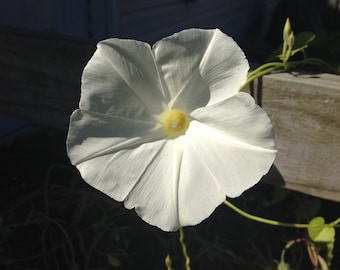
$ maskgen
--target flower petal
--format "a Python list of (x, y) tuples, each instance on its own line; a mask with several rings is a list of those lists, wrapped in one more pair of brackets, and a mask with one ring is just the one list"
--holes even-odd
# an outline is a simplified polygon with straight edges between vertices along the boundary
[(263, 175), (267, 173), (274, 160), (276, 151), (271, 149), (252, 146), (248, 146), (242, 143), (240, 144), (220, 134), (201, 123), (194, 120), (191, 123), (186, 135), (188, 137), (182, 160), (181, 169), (181, 176), (179, 184), (178, 195), (179, 221), (181, 226), (194, 225), (205, 219), (225, 200), (225, 196), (232, 197), (238, 196), (243, 192), (257, 183)]
[[(237, 93), (242, 85), (246, 80), (247, 73), (249, 66), (244, 54), (232, 38), (224, 34), (218, 29), (212, 30), (190, 29), (179, 32), (156, 43), (153, 47), (156, 61), (163, 73), (165, 82), (170, 92), (170, 96), (174, 104), (178, 100), (183, 100), (183, 96), (186, 101), (193, 102), (191, 99), (196, 99), (198, 104), (202, 103), (201, 97), (206, 98), (205, 102), (211, 104), (227, 98)], [(189, 85), (189, 90), (193, 87), (189, 81), (196, 82), (192, 79), (193, 75), (205, 81), (207, 88), (199, 89), (196, 97), (185, 93)], [(200, 85), (198, 81), (195, 85)], [(200, 76), (196, 75), (198, 71)]]
[(80, 110), (76, 110), (71, 114), (70, 124), (66, 143), (68, 155), (73, 165), (77, 165), (80, 163), (93, 158), (111, 153), (117, 152), (123, 149), (136, 147), (143, 143), (157, 140), (164, 137), (164, 135), (159, 125), (152, 122), (141, 121), (132, 119), (109, 116), (92, 112), (88, 112)]
[(78, 164), (77, 167), (84, 179), (91, 185), (118, 201), (124, 201), (125, 207), (129, 209), (134, 208), (139, 216), (145, 221), (166, 231), (173, 231), (179, 229), (177, 197), (178, 176), (179, 168), (182, 152), (182, 147), (181, 140), (160, 140), (155, 142), (145, 143), (133, 149), (127, 149), (114, 153), (96, 157)]
[[(214, 145), (214, 142), (210, 140), (207, 141), (202, 137), (198, 145), (193, 145), (198, 141), (193, 142), (191, 138), (188, 138), (186, 146), (183, 153), (178, 191), (178, 208), (179, 222), (182, 227), (195, 225), (199, 223), (210, 216), (213, 211), (225, 200), (226, 194), (220, 183), (215, 175), (214, 168), (209, 167), (210, 164), (206, 164), (205, 157), (202, 153), (196, 150), (202, 145), (209, 147), (210, 144)], [(214, 158), (216, 154), (212, 151), (208, 153), (204, 153)], [(223, 170), (222, 166), (217, 169), (219, 170)], [(221, 164), (215, 159), (215, 163)], [(191, 124), (191, 130), (193, 127)]]
[[(125, 207), (130, 208), (134, 207), (138, 215), (144, 220), (150, 224), (158, 227), (165, 231), (174, 231), (178, 229), (180, 225), (178, 217), (178, 190), (179, 174), (185, 137), (183, 136), (173, 140), (165, 140), (158, 154), (154, 156), (152, 161), (148, 165), (148, 169), (144, 171), (143, 179), (135, 185), (134, 189), (130, 192), (125, 201)], [(145, 153), (141, 151), (141, 155), (145, 155)]]
[(150, 46), (145, 43), (131, 40), (115, 39), (109, 39), (98, 43), (96, 51), (88, 63), (84, 70), (82, 78), (82, 90), (80, 104), (80, 109), (136, 119), (145, 119), (151, 114), (160, 114), (167, 106), (164, 102), (165, 99), (163, 95), (164, 90), (157, 69)]
[(204, 108), (198, 109), (191, 114), (193, 120), (185, 134), (187, 141), (182, 160), (178, 195), (179, 219), (181, 226), (194, 225), (208, 217), (218, 205), (222, 203), (226, 196), (235, 197), (254, 185), (268, 172), (275, 158), (276, 150), (274, 149), (273, 130), (270, 120), (266, 114), (254, 101), (248, 94), (240, 93), (231, 98)]
[(169, 103), (169, 107), (175, 109), (179, 108), (188, 114), (194, 110), (198, 108), (203, 107), (208, 103), (210, 98), (210, 94), (209, 87), (202, 77), (198, 70), (192, 74), (189, 80), (186, 84), (174, 99)]
[(238, 93), (238, 94), (222, 102), (198, 109), (192, 112), (190, 116), (194, 119), (204, 124), (218, 133), (222, 137), (239, 144), (244, 144), (249, 147), (254, 146), (274, 150), (274, 132), (273, 127), (269, 118), (265, 111), (256, 104), (254, 100), (249, 94), (243, 93)]
[(246, 81), (249, 68), (249, 64), (242, 50), (232, 38), (224, 34), (219, 30), (215, 30), (214, 36), (209, 45), (200, 64), (200, 71), (204, 80), (208, 83), (211, 93), (211, 98), (209, 104), (219, 102), (230, 97), (239, 92), (240, 88)]

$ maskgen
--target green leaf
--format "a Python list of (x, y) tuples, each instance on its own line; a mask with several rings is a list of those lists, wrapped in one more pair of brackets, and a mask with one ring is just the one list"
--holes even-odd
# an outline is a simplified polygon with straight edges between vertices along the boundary
[(308, 226), (308, 233), (310, 238), (315, 242), (331, 242), (335, 237), (335, 228), (329, 224), (325, 224), (325, 221), (323, 217), (314, 217), (310, 222)]
[(284, 261), (280, 261), (280, 263), (278, 265), (277, 269), (280, 270), (290, 270), (291, 269), (289, 264), (285, 263)]
[(308, 44), (315, 39), (315, 34), (311, 32), (306, 31), (298, 34), (295, 36), (295, 40), (292, 52), (291, 56), (298, 52), (308, 47)]
[[(298, 52), (303, 50), (308, 47), (308, 44), (315, 39), (315, 34), (311, 32), (307, 31), (306, 32), (302, 32), (296, 35), (295, 34), (295, 39), (291, 54), (292, 55), (296, 54)], [(282, 55), (283, 44), (280, 45), (280, 46), (276, 48), (272, 54), (265, 60), (267, 61), (272, 61), (272, 60), (280, 58)]]

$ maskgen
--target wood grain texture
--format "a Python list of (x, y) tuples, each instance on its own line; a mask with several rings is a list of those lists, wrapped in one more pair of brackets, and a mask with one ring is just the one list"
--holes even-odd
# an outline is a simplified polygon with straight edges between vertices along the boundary
[(281, 181), (287, 188), (328, 199), (340, 201), (340, 76), (328, 74), (296, 74), (280, 73), (266, 76), (262, 79), (262, 105), (271, 118), (275, 128), (277, 155), (275, 162), (275, 171), (266, 176), (264, 180), (271, 183), (277, 183)]

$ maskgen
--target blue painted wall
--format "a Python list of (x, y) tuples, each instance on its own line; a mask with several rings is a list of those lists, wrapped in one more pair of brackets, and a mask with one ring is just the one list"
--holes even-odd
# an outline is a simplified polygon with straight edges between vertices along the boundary
[(0, 24), (5, 25), (81, 37), (98, 40), (114, 36), (134, 38), (153, 42), (165, 36), (182, 29), (191, 27), (212, 28), (218, 27), (238, 39), (242, 39), (252, 29), (252, 25), (256, 24), (258, 34), (262, 36), (268, 27), (272, 11), (280, 0), (71, 0), (0, 0)]

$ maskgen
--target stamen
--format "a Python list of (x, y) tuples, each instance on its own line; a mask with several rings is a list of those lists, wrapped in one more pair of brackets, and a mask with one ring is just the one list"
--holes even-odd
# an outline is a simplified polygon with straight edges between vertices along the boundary
[(162, 114), (160, 118), (161, 124), (162, 122), (164, 132), (169, 136), (172, 137), (177, 137), (184, 134), (188, 127), (189, 123), (189, 122), (188, 118), (184, 112), (178, 109), (172, 109), (174, 110), (167, 111)]

